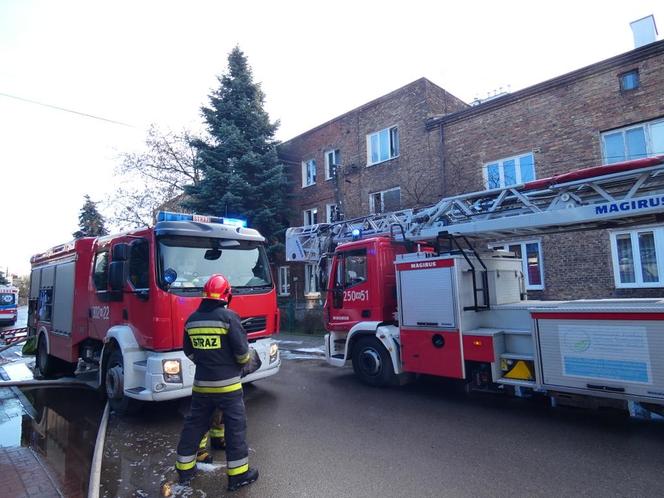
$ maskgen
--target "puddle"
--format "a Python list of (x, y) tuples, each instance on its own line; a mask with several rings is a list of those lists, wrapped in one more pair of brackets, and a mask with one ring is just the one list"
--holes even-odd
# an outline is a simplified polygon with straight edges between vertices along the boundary
[(10, 380), (16, 381), (29, 380), (33, 380), (33, 373), (30, 369), (25, 362), (16, 362), (12, 363), (6, 364), (2, 366)]
[[(90, 470), (98, 428), (104, 406), (94, 391), (80, 388), (41, 388), (21, 391), (21, 401), (10, 389), (2, 388), (0, 398), (0, 446), (27, 447), (31, 449), (58, 487), (63, 496), (72, 497), (86, 497)], [(10, 376), (14, 380), (16, 375), (22, 375), (30, 371), (24, 363), (12, 365), (16, 369)], [(9, 370), (6, 364), (3, 369)]]

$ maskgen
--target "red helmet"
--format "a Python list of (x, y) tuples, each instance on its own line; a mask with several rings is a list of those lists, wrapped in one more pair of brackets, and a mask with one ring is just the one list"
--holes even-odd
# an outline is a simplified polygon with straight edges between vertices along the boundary
[(227, 279), (222, 274), (213, 274), (204, 285), (203, 292), (203, 298), (212, 299), (223, 301), (229, 303), (232, 296), (231, 290), (231, 286)]

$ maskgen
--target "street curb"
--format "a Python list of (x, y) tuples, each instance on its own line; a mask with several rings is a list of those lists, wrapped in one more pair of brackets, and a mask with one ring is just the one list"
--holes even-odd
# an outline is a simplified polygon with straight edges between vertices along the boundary
[(101, 469), (103, 457), (103, 451), (110, 408), (109, 402), (107, 401), (101, 421), (96, 440), (95, 445), (90, 474), (88, 492), (88, 498), (98, 498), (100, 493), (100, 483)]

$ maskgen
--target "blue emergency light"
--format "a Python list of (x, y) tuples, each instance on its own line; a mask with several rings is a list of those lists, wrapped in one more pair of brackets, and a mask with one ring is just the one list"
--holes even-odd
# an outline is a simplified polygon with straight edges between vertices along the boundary
[(157, 222), (172, 221), (193, 221), (197, 222), (223, 224), (230, 226), (246, 228), (247, 226), (247, 221), (242, 219), (193, 214), (177, 213), (162, 211), (157, 212)]
[(361, 237), (361, 230), (357, 228), (356, 228), (351, 231), (352, 240), (359, 240)]

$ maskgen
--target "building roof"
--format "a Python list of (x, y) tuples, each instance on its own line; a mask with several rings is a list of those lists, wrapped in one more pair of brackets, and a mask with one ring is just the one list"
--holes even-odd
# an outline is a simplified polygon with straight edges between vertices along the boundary
[(636, 62), (664, 53), (664, 40), (655, 42), (619, 55), (545, 81), (510, 94), (496, 98), (475, 106), (457, 112), (430, 118), (427, 122), (427, 130), (438, 126), (451, 123), (494, 110), (531, 96), (548, 91), (555, 87), (565, 85), (586, 78), (590, 77), (607, 70), (631, 62)]

